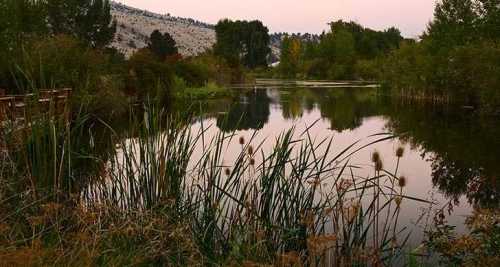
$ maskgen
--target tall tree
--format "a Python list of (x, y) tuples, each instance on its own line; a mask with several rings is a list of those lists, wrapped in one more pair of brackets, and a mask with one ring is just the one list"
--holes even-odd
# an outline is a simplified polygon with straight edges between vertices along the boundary
[(45, 21), (46, 13), (46, 9), (43, 1), (25, 0), (2, 0), (0, 3), (0, 43), (2, 49), (12, 50), (16, 45), (15, 43), (22, 40), (25, 37), (36, 34), (44, 34), (47, 30)]
[(167, 56), (171, 56), (177, 54), (178, 54), (178, 49), (176, 45), (176, 42), (168, 32), (163, 34), (158, 30), (154, 30), (150, 36), (150, 41), (149, 39), (148, 47), (160, 60), (164, 60)]
[(479, 0), (477, 11), (481, 17), (480, 21), (481, 23), (481, 32), (484, 37), (488, 39), (492, 39), (498, 41), (500, 38), (500, 0)]
[(259, 21), (251, 21), (243, 25), (243, 41), (246, 48), (245, 54), (243, 60), (245, 65), (250, 68), (254, 68), (260, 66), (267, 66), (267, 57), (271, 52), (269, 47), (270, 41), (269, 30)]
[(424, 35), (424, 39), (429, 37), (433, 42), (436, 48), (441, 48), (445, 49), (451, 47), (449, 46), (466, 44), (476, 39), (476, 33), (475, 25), (477, 22), (477, 15), (475, 12), (475, 5), (473, 0), (443, 0), (437, 3), (434, 12), (434, 20), (429, 25), (427, 31)]
[(287, 34), (282, 41), (281, 55), (280, 60), (279, 70), (283, 76), (292, 78), (296, 76), (299, 67), (302, 47), (300, 40), (294, 37), (289, 37)]
[(109, 44), (113, 40), (116, 29), (116, 23), (113, 19), (111, 13), (111, 9), (109, 0), (47, 0), (48, 19), (49, 28), (53, 34), (65, 34), (74, 36), (84, 41), (89, 45), (93, 47), (103, 47)]
[(216, 32), (217, 42), (214, 47), (214, 53), (224, 58), (232, 65), (236, 65), (241, 63), (250, 68), (267, 65), (267, 58), (271, 51), (269, 47), (270, 41), (269, 30), (259, 21), (233, 21), (227, 19), (219, 21), (215, 28)]

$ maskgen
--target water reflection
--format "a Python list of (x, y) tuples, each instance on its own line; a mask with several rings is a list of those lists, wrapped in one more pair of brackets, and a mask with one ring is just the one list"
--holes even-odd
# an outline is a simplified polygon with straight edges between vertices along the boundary
[[(232, 104), (211, 104), (212, 110), (203, 110), (207, 116), (216, 119), (217, 128), (228, 132), (236, 130), (259, 130), (268, 124), (272, 128), (284, 126), (284, 121), (296, 122), (302, 119), (312, 124), (317, 118), (322, 120), (336, 133), (354, 131), (364, 126), (372, 131), (363, 130), (365, 136), (385, 130), (402, 136), (399, 142), (408, 143), (415, 153), (419, 153), (422, 164), (428, 165), (431, 170), (430, 178), (434, 187), (448, 198), (457, 203), (463, 195), (471, 205), (499, 207), (500, 193), (497, 177), (500, 172), (499, 156), (500, 148), (500, 125), (497, 118), (483, 118), (455, 107), (432, 106), (416, 103), (403, 103), (377, 97), (374, 87), (353, 87), (343, 88), (336, 86), (330, 86), (326, 83), (316, 84), (301, 84), (295, 87), (289, 83), (281, 89), (278, 82), (258, 84), (258, 88), (238, 88), (239, 96), (232, 100)], [(373, 122), (369, 118), (377, 118), (383, 122), (382, 129), (370, 126)], [(418, 164), (414, 163), (404, 167), (411, 172), (419, 173)], [(220, 113), (228, 107), (226, 114)], [(351, 142), (356, 140), (353, 134)]]
[(482, 118), (475, 114), (470, 114), (459, 108), (447, 106), (435, 106), (404, 103), (392, 103), (386, 113), (389, 119), (387, 125), (390, 130), (397, 134), (405, 134), (407, 140), (414, 146), (419, 146), (424, 152), (433, 154), (429, 160), (432, 167), (432, 179), (434, 186), (454, 200), (458, 200), (462, 195), (466, 195), (470, 203), (482, 206), (498, 207), (500, 199), (500, 189), (497, 179), (500, 173), (499, 157), (500, 147), (500, 126), (496, 118)]
[(230, 132), (237, 130), (262, 129), (263, 126), (268, 123), (270, 114), (270, 106), (271, 100), (266, 91), (264, 90), (255, 90), (257, 91), (242, 92), (226, 114), (218, 115), (217, 120), (217, 127), (223, 131)]

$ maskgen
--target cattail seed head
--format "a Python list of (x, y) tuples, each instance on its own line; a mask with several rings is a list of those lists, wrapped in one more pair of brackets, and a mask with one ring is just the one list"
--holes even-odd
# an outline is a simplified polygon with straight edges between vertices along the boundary
[(399, 147), (396, 151), (396, 156), (399, 158), (403, 157), (404, 153), (404, 149), (403, 147)]
[(252, 158), (249, 160), (249, 164), (252, 166), (256, 165), (255, 164), (255, 160), (256, 159)]
[(404, 187), (407, 185), (407, 181), (406, 177), (402, 176), (398, 179), (398, 183), (399, 187), (403, 188)]
[(245, 140), (244, 137), (240, 137), (239, 139), (239, 143), (240, 145), (244, 145), (245, 144)]
[(253, 146), (250, 145), (248, 148), (248, 153), (251, 157), (254, 153), (254, 149)]
[(380, 155), (378, 151), (375, 151), (372, 155), (372, 159), (371, 159), (373, 163), (378, 163), (376, 162), (380, 161)]
[(230, 176), (231, 172), (232, 171), (228, 168), (225, 169), (225, 174), (226, 176)]
[(375, 163), (375, 170), (377, 171), (381, 171), (383, 168), (383, 164), (381, 160), (380, 159), (376, 162)]

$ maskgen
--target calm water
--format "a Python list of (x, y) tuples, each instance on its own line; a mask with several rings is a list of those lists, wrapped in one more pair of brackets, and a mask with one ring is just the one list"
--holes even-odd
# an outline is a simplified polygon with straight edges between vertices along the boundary
[[(405, 147), (405, 153), (400, 162), (398, 174), (406, 176), (409, 182), (404, 191), (408, 195), (435, 202), (434, 210), (452, 202), (453, 212), (446, 220), (459, 231), (464, 231), (465, 216), (471, 213), (475, 207), (499, 207), (500, 189), (497, 179), (500, 173), (500, 120), (496, 118), (482, 118), (470, 111), (451, 106), (434, 106), (418, 103), (407, 103), (376, 97), (376, 86), (359, 83), (303, 82), (268, 80), (259, 80), (256, 86), (234, 86), (236, 97), (222, 100), (215, 100), (199, 103), (203, 114), (193, 126), (211, 126), (208, 134), (214, 134), (218, 131), (233, 132), (248, 139), (258, 130), (257, 138), (253, 142), (258, 143), (263, 142), (263, 150), (270, 150), (277, 136), (293, 126), (300, 132), (312, 125), (310, 132), (315, 139), (333, 138), (334, 150), (338, 152), (360, 139), (362, 144), (367, 144), (374, 140), (373, 134), (384, 133), (396, 134), (398, 138), (373, 145), (355, 154), (349, 163), (364, 167), (358, 174), (367, 177), (373, 172), (370, 159), (375, 150), (381, 153), (385, 170), (395, 170), (397, 159), (394, 153), (399, 146)], [(421, 242), (426, 225), (432, 222), (432, 218), (420, 215), (430, 208), (428, 204), (404, 200), (402, 205), (401, 224), (407, 226), (413, 232), (411, 243), (415, 245)], [(227, 149), (228, 161), (242, 149), (236, 145)], [(180, 103), (180, 108), (187, 108)], [(193, 108), (193, 103), (187, 104)]]

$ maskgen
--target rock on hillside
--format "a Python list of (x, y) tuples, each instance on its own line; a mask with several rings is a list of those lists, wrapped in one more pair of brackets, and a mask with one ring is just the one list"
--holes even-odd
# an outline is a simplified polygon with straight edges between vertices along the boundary
[(180, 53), (185, 56), (189, 56), (196, 55), (203, 52), (212, 47), (216, 40), (214, 26), (191, 19), (182, 18), (170, 16), (169, 14), (165, 15), (156, 14), (151, 12), (130, 7), (116, 2), (111, 2), (111, 12), (117, 22), (117, 32), (114, 40), (111, 46), (118, 49), (128, 57), (135, 51), (146, 46), (150, 33), (157, 29), (161, 31), (170, 33), (177, 43)]

